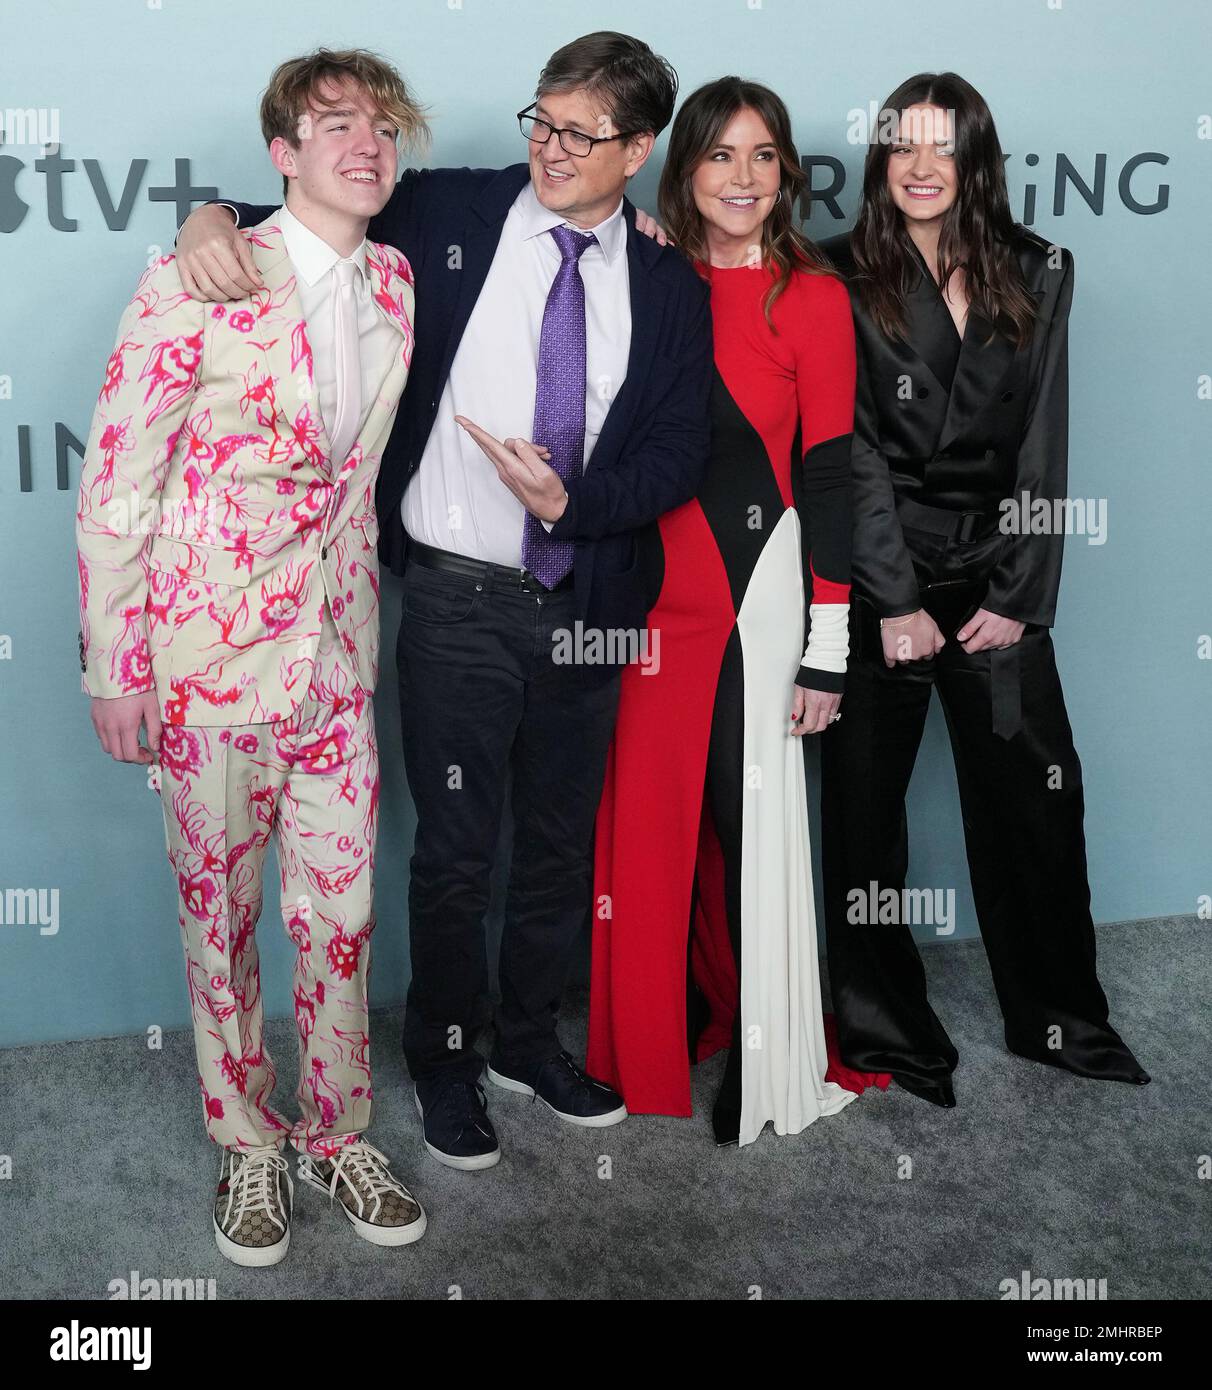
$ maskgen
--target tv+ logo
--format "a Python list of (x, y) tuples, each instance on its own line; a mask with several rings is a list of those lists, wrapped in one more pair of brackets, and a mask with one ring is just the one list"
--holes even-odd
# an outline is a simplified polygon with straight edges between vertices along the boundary
[[(60, 145), (48, 145), (32, 163), (32, 172), (43, 184), (41, 200), (50, 229), (69, 233), (79, 229), (79, 220), (68, 213), (68, 196), (79, 188), (78, 164), (82, 167), (96, 204), (109, 231), (123, 231), (127, 226), (151, 161), (142, 158), (130, 159), (120, 188), (104, 174), (100, 160), (85, 158), (79, 161), (64, 156)], [(35, 201), (39, 201), (29, 178), (31, 164), (15, 155), (0, 151), (0, 232), (13, 233), (23, 224)], [(174, 203), (178, 227), (196, 204), (220, 196), (217, 186), (193, 184), (190, 158), (175, 158), (173, 183), (146, 187), (146, 198), (151, 203)]]

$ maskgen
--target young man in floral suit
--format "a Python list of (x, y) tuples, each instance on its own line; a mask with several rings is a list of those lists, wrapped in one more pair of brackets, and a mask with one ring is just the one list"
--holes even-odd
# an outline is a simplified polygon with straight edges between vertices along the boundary
[[(279, 66), (261, 103), (262, 130), (286, 190), (285, 205), (245, 234), (265, 287), (240, 306), (203, 305), (184, 293), (174, 256), (149, 267), (122, 319), (92, 426), (81, 477), (78, 517), (82, 679), (101, 746), (117, 760), (149, 764), (163, 802), (170, 862), (176, 877), (206, 1127), (224, 1154), (213, 1220), (219, 1250), (239, 1265), (274, 1265), (288, 1249), (293, 1188), (283, 1151), (288, 1140), (300, 1154), (298, 1176), (338, 1200), (358, 1235), (381, 1246), (411, 1243), (425, 1231), (425, 1212), (365, 1138), (372, 1098), (366, 996), (379, 773), (371, 700), (378, 669), (379, 612), (374, 485), (413, 354), (413, 274), (401, 252), (366, 240), (366, 227), (396, 185), (398, 142), (422, 133), (423, 119), (396, 69), (366, 51), (319, 52)], [(299, 1118), (291, 1123), (270, 1103), (276, 1072), (265, 1047), (256, 939), (265, 851), (276, 839), (285, 926), (295, 946), (294, 1005), (300, 1043)]]

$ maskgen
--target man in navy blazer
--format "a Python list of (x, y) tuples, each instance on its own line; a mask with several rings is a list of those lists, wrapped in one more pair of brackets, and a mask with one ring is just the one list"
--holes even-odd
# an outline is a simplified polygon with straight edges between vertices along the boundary
[[(712, 345), (706, 287), (680, 253), (640, 234), (624, 189), (673, 115), (677, 75), (644, 44), (625, 35), (599, 32), (565, 45), (543, 67), (533, 104), (517, 117), (529, 144), (530, 162), (499, 170), (407, 171), (368, 235), (406, 254), (415, 276), (415, 346), (409, 384), (383, 461), (376, 499), (382, 561), (405, 581), (398, 655), (405, 764), (418, 818), (409, 892), (412, 971), (403, 1041), (430, 1154), (451, 1167), (475, 1171), (499, 1160), (474, 1043), (490, 1017), (484, 919), (506, 788), (512, 786), (514, 841), (499, 968), (501, 997), (487, 1075), (500, 1087), (540, 1098), (567, 1123), (597, 1127), (626, 1118), (620, 1096), (584, 1072), (561, 1046), (556, 1031), (559, 1000), (576, 938), (590, 916), (592, 831), (617, 704), (619, 659), (634, 653), (650, 600), (638, 559), (637, 534), (697, 492), (707, 458)], [(194, 212), (178, 245), (183, 281), (203, 298), (241, 297), (257, 287), (247, 248), (220, 207)], [(273, 209), (229, 204), (243, 225), (264, 219)]]
[[(701, 483), (708, 444), (706, 406), (711, 370), (710, 320), (704, 284), (680, 254), (637, 231), (634, 206), (622, 198), (630, 290), (631, 332), (626, 378), (609, 411), (585, 473), (568, 487), (569, 505), (549, 534), (575, 543), (575, 584), (579, 614), (586, 624), (605, 629), (641, 628), (648, 602), (635, 561), (635, 532), (696, 494)], [(382, 469), (377, 500), (381, 526), (380, 559), (397, 574), (403, 574), (405, 538), (398, 505), (420, 462), (454, 358), (494, 256), (506, 216), (531, 177), (528, 164), (499, 170), (461, 169), (407, 172), (382, 216), (373, 222), (368, 235), (409, 253), (416, 279), (417, 335), (409, 385)], [(462, 270), (452, 274), (446, 263), (450, 246), (462, 247)]]

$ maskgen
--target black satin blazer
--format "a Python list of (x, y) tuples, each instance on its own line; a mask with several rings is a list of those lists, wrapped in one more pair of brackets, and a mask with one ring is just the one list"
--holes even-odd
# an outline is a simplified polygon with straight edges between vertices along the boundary
[[(852, 462), (854, 482), (853, 588), (884, 617), (904, 615), (921, 607), (921, 585), (938, 575), (943, 548), (953, 571), (988, 582), (983, 605), (1003, 616), (1048, 627), (1054, 620), (1064, 534), (1006, 534), (1000, 527), (1002, 499), (1059, 499), (1066, 495), (1068, 410), (1067, 325), (1072, 293), (1073, 257), (1024, 228), (1017, 226), (1015, 247), (1028, 289), (1038, 301), (1037, 326), (1022, 351), (970, 309), (962, 342), (938, 287), (922, 261), (920, 281), (907, 298), (906, 340), (888, 339), (865, 313), (848, 233), (821, 244), (848, 284), (854, 311), (858, 352), (858, 377)], [(897, 509), (906, 502), (970, 515), (962, 540), (944, 543), (919, 531)]]

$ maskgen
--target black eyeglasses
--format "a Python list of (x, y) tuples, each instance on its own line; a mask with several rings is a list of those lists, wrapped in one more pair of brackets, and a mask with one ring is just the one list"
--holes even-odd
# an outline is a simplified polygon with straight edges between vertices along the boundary
[(530, 113), (535, 103), (516, 114), (520, 130), (527, 140), (538, 145), (546, 145), (553, 133), (558, 137), (561, 148), (570, 155), (581, 158), (588, 156), (596, 145), (631, 137), (639, 132), (624, 132), (608, 137), (592, 137), (576, 130), (554, 127), (548, 122)]

